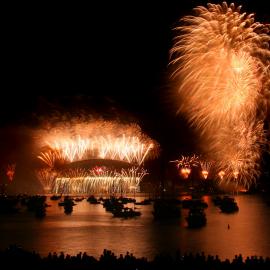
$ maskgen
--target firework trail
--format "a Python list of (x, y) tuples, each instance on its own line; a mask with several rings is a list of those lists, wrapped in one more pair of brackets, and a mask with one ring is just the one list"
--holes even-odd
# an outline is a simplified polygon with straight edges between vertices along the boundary
[(50, 168), (54, 168), (57, 163), (68, 163), (80, 160), (94, 158), (108, 159), (125, 161), (131, 163), (136, 164), (140, 166), (147, 159), (156, 157), (158, 153), (158, 144), (143, 133), (138, 125), (132, 124), (126, 125), (111, 121), (96, 120), (94, 121), (85, 122), (81, 121), (56, 124), (56, 125), (48, 130), (39, 130), (38, 140), (41, 151), (37, 156), (40, 160)]
[[(234, 180), (239, 181), (248, 187), (258, 177), (261, 152), (263, 147), (261, 141), (265, 142), (265, 134), (262, 123), (266, 116), (269, 94), (270, 76), (269, 25), (265, 25), (255, 21), (253, 14), (241, 13), (241, 6), (237, 6), (223, 2), (222, 5), (210, 4), (206, 7), (200, 6), (194, 9), (196, 16), (186, 16), (180, 21), (181, 25), (175, 29), (178, 34), (171, 52), (171, 65), (174, 70), (172, 76), (178, 85), (179, 101), (179, 112), (184, 114), (192, 127), (196, 129), (201, 136), (203, 149), (208, 156), (219, 164), (226, 164), (224, 169), (225, 173), (223, 178), (227, 177), (227, 181)], [(238, 138), (239, 142), (234, 143)]]
[(57, 176), (57, 172), (52, 170), (49, 168), (43, 168), (36, 171), (36, 175), (41, 184), (43, 188), (46, 193), (51, 193), (54, 188), (54, 182)]

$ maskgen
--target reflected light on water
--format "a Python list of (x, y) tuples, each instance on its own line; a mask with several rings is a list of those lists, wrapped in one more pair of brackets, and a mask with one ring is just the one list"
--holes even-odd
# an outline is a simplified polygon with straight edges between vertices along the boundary
[(188, 210), (183, 209), (181, 220), (169, 222), (158, 222), (153, 220), (152, 211), (152, 206), (136, 206), (142, 213), (141, 217), (126, 220), (115, 218), (100, 205), (91, 205), (86, 201), (80, 202), (74, 207), (71, 215), (64, 215), (64, 209), (58, 206), (56, 201), (48, 201), (52, 206), (47, 209), (47, 216), (42, 220), (37, 220), (29, 213), (21, 213), (16, 215), (8, 216), (0, 221), (0, 232), (1, 236), (0, 249), (5, 248), (11, 244), (18, 244), (29, 250), (35, 250), (46, 256), (50, 251), (63, 252), (75, 254), (81, 251), (99, 257), (104, 248), (113, 250), (116, 254), (131, 252), (136, 256), (152, 258), (159, 252), (164, 251), (175, 253), (178, 248), (182, 252), (199, 252), (203, 251), (207, 254), (218, 255), (222, 258), (233, 258), (235, 254), (241, 253), (245, 256), (257, 255), (270, 256), (270, 209), (259, 196), (239, 195), (236, 200), (240, 208), (239, 212), (235, 214), (223, 214), (212, 204), (211, 197), (205, 196), (204, 200), (210, 205), (205, 211), (207, 216), (207, 226), (200, 229), (188, 229), (185, 219)]

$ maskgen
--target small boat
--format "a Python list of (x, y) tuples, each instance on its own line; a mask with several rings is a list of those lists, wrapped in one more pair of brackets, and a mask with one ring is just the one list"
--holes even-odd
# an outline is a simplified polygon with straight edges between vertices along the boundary
[(136, 199), (134, 199), (126, 197), (119, 197), (118, 201), (123, 204), (131, 203), (135, 203), (136, 201)]
[(186, 219), (189, 228), (199, 228), (205, 226), (207, 221), (206, 218), (206, 216), (204, 210), (200, 208), (191, 208), (189, 211), (188, 217)]
[(115, 218), (116, 217), (127, 218), (136, 217), (141, 215), (141, 212), (133, 210), (134, 209), (126, 207), (119, 210), (116, 210), (112, 212)]
[(171, 219), (180, 218), (181, 216), (181, 212), (180, 208), (169, 200), (159, 199), (154, 201), (154, 210), (152, 213), (155, 219), (158, 220)]
[(225, 196), (224, 196), (221, 203), (219, 207), (223, 213), (231, 213), (238, 212), (239, 210), (239, 208), (234, 198), (233, 197)]
[(214, 196), (216, 197), (212, 198), (212, 200), (215, 206), (220, 206), (222, 202), (222, 197), (220, 196)]
[(151, 200), (150, 199), (146, 199), (140, 202), (135, 202), (135, 205), (150, 205), (151, 204)]
[(91, 204), (100, 204), (100, 201), (96, 200), (98, 199), (92, 195), (88, 197), (87, 201)]
[(59, 200), (61, 197), (61, 195), (53, 195), (49, 198), (52, 200)]
[(74, 199), (74, 201), (79, 202), (84, 200), (84, 198), (82, 197), (80, 198), (78, 197)]
[(107, 211), (111, 212), (118, 211), (122, 210), (124, 208), (123, 204), (118, 201), (114, 199), (105, 199), (103, 203), (103, 206), (106, 210)]
[(75, 204), (71, 198), (67, 197), (65, 197), (64, 201), (59, 202), (58, 205), (61, 206), (68, 206), (66, 205), (70, 206), (74, 206)]
[(208, 206), (208, 204), (201, 199), (185, 199), (183, 200), (182, 201), (182, 207), (186, 209), (197, 208), (207, 208)]

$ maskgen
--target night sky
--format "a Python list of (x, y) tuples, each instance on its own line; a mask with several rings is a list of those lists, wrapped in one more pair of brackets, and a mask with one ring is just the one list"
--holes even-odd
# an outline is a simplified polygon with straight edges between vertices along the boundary
[[(172, 30), (180, 17), (191, 13), (192, 8), (200, 4), (204, 5), (208, 1), (186, 0), (172, 1), (168, 0), (145, 5), (145, 1), (127, 1), (123, 4), (116, 1), (97, 1), (90, 5), (84, 6), (76, 3), (51, 5), (47, 4), (35, 6), (9, 6), (5, 11), (3, 49), (4, 60), (2, 64), (4, 68), (2, 87), (0, 98), (0, 125), (4, 129), (8, 126), (28, 125), (33, 126), (38, 125), (40, 118), (59, 113), (77, 114), (82, 112), (88, 114), (101, 115), (106, 119), (118, 118), (127, 121), (137, 121), (145, 132), (160, 143), (163, 153), (169, 158), (176, 158), (180, 152), (196, 151), (196, 138), (188, 127), (184, 119), (176, 115), (177, 107), (174, 94), (171, 90), (170, 85), (168, 68), (169, 50), (172, 45), (173, 34)], [(268, 10), (266, 1), (249, 1), (234, 1), (243, 4), (243, 10), (250, 12), (256, 12), (256, 20), (263, 22), (269, 21)], [(1, 144), (5, 143), (2, 139)]]

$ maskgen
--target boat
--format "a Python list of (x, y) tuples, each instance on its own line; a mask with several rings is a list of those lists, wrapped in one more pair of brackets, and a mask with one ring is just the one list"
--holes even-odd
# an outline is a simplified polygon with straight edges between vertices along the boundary
[(124, 207), (122, 203), (121, 203), (117, 200), (114, 198), (110, 198), (112, 199), (105, 199), (103, 202), (103, 206), (106, 210), (107, 211), (111, 212), (118, 211), (122, 209)]
[(71, 198), (67, 197), (66, 198), (65, 196), (64, 201), (59, 202), (58, 205), (61, 206), (65, 206), (63, 207), (68, 206), (74, 206), (75, 204)]
[(61, 195), (52, 195), (50, 198), (50, 200), (59, 200), (61, 197)]
[(234, 198), (233, 197), (225, 196), (224, 196), (220, 205), (219, 206), (219, 207), (223, 213), (231, 213), (238, 212), (239, 210), (239, 208)]
[(220, 196), (216, 196), (212, 198), (212, 200), (215, 206), (220, 206), (222, 202), (222, 197)]
[(116, 210), (112, 212), (114, 216), (114, 217), (118, 217), (127, 218), (136, 217), (141, 215), (141, 212), (133, 210), (132, 208), (125, 207), (119, 210)]
[(192, 208), (189, 210), (188, 217), (187, 216), (186, 219), (189, 228), (199, 228), (205, 226), (207, 222), (206, 216), (204, 210), (200, 208)]
[(182, 207), (185, 209), (197, 208), (201, 208), (203, 209), (208, 207), (208, 204), (201, 199), (196, 199), (192, 198), (194, 199), (186, 199), (182, 200)]
[(151, 204), (151, 200), (149, 199), (144, 199), (144, 200), (140, 202), (136, 202), (133, 204), (138, 205), (150, 205)]
[(154, 201), (154, 211), (151, 213), (155, 216), (153, 217), (158, 220), (169, 219), (179, 218), (181, 216), (181, 212), (180, 208), (169, 200), (159, 199)]
[(83, 197), (79, 198), (81, 197), (78, 197), (74, 199), (74, 201), (79, 202), (83, 201), (85, 199)]
[(123, 204), (131, 203), (135, 203), (136, 201), (136, 199), (125, 197), (121, 197), (123, 196), (119, 197), (118, 201)]
[(87, 201), (91, 204), (100, 204), (100, 201), (96, 200), (98, 199), (92, 195), (88, 197)]

